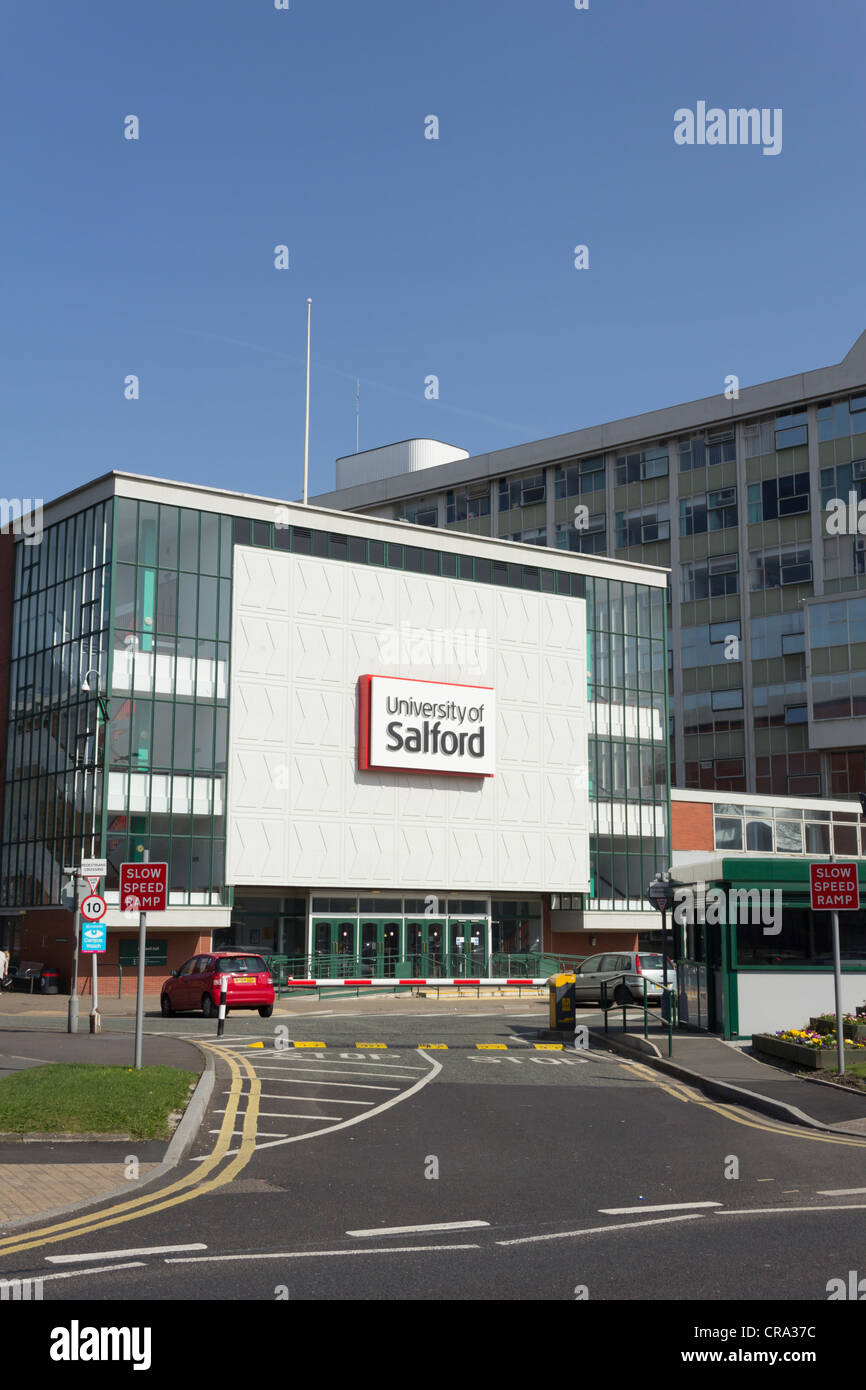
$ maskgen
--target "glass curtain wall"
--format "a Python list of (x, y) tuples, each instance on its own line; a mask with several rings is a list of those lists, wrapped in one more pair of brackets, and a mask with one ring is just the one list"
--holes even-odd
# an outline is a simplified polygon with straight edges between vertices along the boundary
[(9, 704), (0, 878), (0, 904), (21, 907), (58, 904), (64, 880), (61, 870), (98, 851), (101, 820), (105, 724), (96, 694), (105, 691), (108, 644), (108, 576), (111, 559), (112, 501), (97, 504), (47, 528), (38, 545), (19, 540), (15, 548)]
[(589, 577), (586, 582), (589, 659), (588, 663), (590, 796), (596, 831), (590, 841), (592, 890), (584, 905), (590, 910), (647, 910), (646, 890), (655, 873), (669, 866), (669, 764), (665, 589)]
[(146, 848), (152, 860), (169, 863), (169, 902), (173, 904), (219, 904), (226, 901), (224, 881), (229, 647), (231, 615), (232, 522), (213, 513), (119, 497), (116, 506), (109, 756), (106, 814), (107, 892), (117, 891), (119, 863), (140, 861)]

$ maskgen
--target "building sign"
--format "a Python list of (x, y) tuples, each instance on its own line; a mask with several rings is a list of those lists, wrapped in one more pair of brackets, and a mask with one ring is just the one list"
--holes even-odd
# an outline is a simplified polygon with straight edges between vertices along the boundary
[(496, 712), (493, 688), (392, 677), (365, 675), (359, 678), (359, 719), (358, 764), (359, 770), (401, 770), (476, 776), (494, 776)]
[(810, 876), (811, 906), (813, 911), (855, 911), (859, 909), (859, 888), (856, 863), (825, 863), (810, 863)]
[(166, 910), (167, 886), (167, 863), (128, 863), (120, 865), (120, 876), (119, 893), (121, 910), (128, 912), (162, 911)]
[[(145, 966), (163, 966), (167, 964), (167, 939), (148, 939), (145, 948)], [(119, 964), (123, 966), (138, 966), (138, 940), (120, 940), (118, 944), (119, 952)]]

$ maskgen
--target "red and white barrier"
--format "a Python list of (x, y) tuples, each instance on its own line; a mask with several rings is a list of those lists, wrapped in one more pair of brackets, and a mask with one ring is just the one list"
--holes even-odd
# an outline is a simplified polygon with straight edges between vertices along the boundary
[(280, 988), (358, 987), (407, 986), (458, 986), (462, 985), (485, 986), (542, 986), (548, 983), (547, 977), (541, 978), (444, 978), (438, 977), (424, 978), (367, 977), (359, 979), (344, 979), (324, 978), (320, 979), (290, 978), (281, 983)]

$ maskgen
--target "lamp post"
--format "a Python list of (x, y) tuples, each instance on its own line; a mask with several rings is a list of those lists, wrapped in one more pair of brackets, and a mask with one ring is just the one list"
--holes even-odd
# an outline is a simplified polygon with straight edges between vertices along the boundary
[(659, 871), (651, 882), (647, 890), (647, 899), (656, 910), (661, 912), (662, 923), (663, 982), (666, 990), (668, 982), (667, 925), (667, 913), (673, 906), (676, 888), (680, 886), (672, 880), (670, 873), (664, 874)]

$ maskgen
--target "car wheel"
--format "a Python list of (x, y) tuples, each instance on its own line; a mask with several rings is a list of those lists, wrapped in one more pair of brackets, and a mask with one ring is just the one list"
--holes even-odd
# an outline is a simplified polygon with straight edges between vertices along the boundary
[(259, 1007), (258, 1011), (260, 1016), (261, 1017), (266, 1019), (272, 1017), (274, 1005), (267, 1006)]
[(174, 1011), (167, 996), (163, 993), (160, 1000), (161, 1012), (163, 1017), (169, 1018), (174, 1016)]
[(615, 990), (613, 998), (614, 1006), (621, 1007), (631, 1002), (629, 993), (623, 985), (618, 985)]
[(216, 1010), (213, 1000), (210, 994), (205, 994), (202, 999), (202, 1013), (205, 1018), (211, 1018), (215, 1016)]

